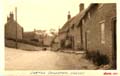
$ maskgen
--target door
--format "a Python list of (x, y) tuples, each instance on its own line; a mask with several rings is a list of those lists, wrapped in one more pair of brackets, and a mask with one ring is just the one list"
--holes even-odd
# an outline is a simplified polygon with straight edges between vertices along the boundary
[(112, 44), (113, 46), (113, 53), (112, 57), (113, 61), (113, 68), (116, 69), (117, 67), (117, 63), (116, 65), (117, 61), (117, 51), (116, 53), (117, 49), (116, 38), (116, 19), (115, 17), (112, 21), (113, 31), (113, 40), (112, 38), (113, 42)]
[(85, 47), (86, 53), (88, 49), (87, 48), (87, 30), (85, 33)]

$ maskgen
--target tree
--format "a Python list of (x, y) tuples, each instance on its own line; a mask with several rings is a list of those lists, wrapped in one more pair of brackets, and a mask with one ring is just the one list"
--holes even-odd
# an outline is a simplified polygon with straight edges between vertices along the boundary
[(58, 31), (57, 33), (55, 29), (50, 29), (50, 33), (53, 37), (51, 44), (51, 48), (53, 43), (54, 45), (55, 40), (58, 35)]
[(55, 29), (50, 29), (50, 34), (53, 36), (57, 36), (58, 34)]

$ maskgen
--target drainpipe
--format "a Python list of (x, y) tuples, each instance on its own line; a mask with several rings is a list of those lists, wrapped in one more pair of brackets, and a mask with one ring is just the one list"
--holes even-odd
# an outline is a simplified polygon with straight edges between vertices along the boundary
[(88, 29), (85, 33), (85, 48), (87, 54), (88, 52), (88, 35), (90, 32)]
[(83, 29), (81, 24), (80, 28), (80, 32), (81, 40), (81, 49), (83, 49)]

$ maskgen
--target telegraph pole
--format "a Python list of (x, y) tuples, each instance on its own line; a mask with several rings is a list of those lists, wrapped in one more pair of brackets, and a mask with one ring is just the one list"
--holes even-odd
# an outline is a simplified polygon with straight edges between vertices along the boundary
[(18, 26), (17, 19), (17, 7), (15, 7), (15, 13), (16, 25), (16, 50), (18, 48), (17, 37), (17, 24)]

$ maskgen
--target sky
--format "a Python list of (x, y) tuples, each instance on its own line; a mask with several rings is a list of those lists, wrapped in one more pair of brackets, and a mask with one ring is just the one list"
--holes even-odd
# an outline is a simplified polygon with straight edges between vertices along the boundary
[(10, 12), (16, 13), (15, 12), (15, 7), (17, 7), (17, 20), (20, 25), (24, 28), (24, 31), (33, 31), (35, 29), (40, 30), (38, 29), (47, 30), (53, 29), (57, 30), (62, 27), (67, 20), (68, 11), (70, 11), (70, 13), (72, 17), (79, 13), (79, 4), (81, 3), (80, 0), (5, 0), (5, 6), (4, 13), (5, 17), (4, 19), (4, 23), (6, 23), (7, 17), (7, 15), (8, 17)]
[[(57, 30), (63, 26), (67, 20), (68, 11), (70, 11), (71, 17), (72, 17), (79, 13), (79, 4), (81, 3), (85, 3), (85, 8), (89, 6), (88, 5), (92, 2), (90, 2), (91, 0), (87, 1), (89, 0), (83, 0), (85, 1), (81, 0), (4, 0), (4, 23), (6, 23), (7, 17), (7, 15), (8, 17), (10, 12), (16, 13), (15, 12), (15, 7), (17, 7), (17, 20), (20, 25), (24, 28), (24, 31), (33, 31), (34, 29), (41, 30), (39, 29), (44, 30), (48, 30), (53, 29)], [(110, 0), (113, 1), (115, 0)], [(101, 1), (102, 3), (102, 0)]]

